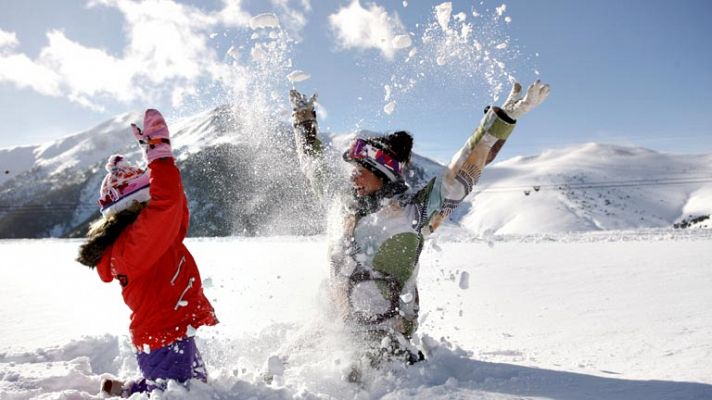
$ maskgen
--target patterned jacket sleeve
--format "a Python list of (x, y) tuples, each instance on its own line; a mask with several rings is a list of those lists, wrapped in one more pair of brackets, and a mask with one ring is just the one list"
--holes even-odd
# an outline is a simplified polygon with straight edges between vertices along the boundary
[(426, 236), (436, 230), (440, 225), (471, 191), (480, 178), (483, 168), (493, 160), (502, 146), (513, 130), (516, 122), (498, 107), (489, 107), (479, 125), (460, 150), (456, 153), (442, 176), (434, 178), (423, 188), (413, 196), (412, 201), (418, 208), (420, 212), (420, 217), (418, 222), (421, 233)]

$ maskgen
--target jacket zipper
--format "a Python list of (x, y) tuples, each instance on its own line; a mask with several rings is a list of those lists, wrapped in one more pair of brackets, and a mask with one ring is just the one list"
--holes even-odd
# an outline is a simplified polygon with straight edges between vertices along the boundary
[(188, 291), (188, 290), (192, 288), (195, 278), (193, 277), (192, 276), (189, 280), (187, 287), (184, 289), (179, 298), (174, 308), (174, 310), (178, 310), (179, 307), (182, 307), (187, 306), (187, 302), (184, 302), (183, 298)]
[(174, 286), (177, 278), (185, 261), (185, 256), (184, 254), (181, 258), (181, 259), (178, 264), (177, 269), (175, 273), (170, 282), (172, 287), (173, 286)]

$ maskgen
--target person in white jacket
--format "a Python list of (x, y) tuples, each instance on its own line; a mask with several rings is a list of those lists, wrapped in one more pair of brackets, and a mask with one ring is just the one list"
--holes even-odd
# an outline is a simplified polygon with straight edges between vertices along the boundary
[(425, 240), (472, 190), (485, 166), (492, 161), (511, 133), (520, 117), (544, 101), (550, 91), (549, 86), (537, 80), (528, 89), (523, 98), (520, 83), (515, 83), (507, 99), (501, 107), (487, 107), (480, 124), (453, 158), (445, 172), (418, 190), (410, 190), (405, 181), (405, 173), (409, 164), (413, 140), (409, 133), (401, 131), (386, 135), (354, 139), (342, 158), (355, 166), (346, 195), (339, 190), (339, 180), (324, 160), (322, 143), (318, 137), (318, 125), (314, 108), (316, 95), (309, 98), (295, 90), (290, 91), (290, 100), (293, 107), (292, 122), (301, 166), (319, 197), (326, 201), (340, 200), (343, 218), (343, 230), (339, 238), (332, 238), (330, 249), (331, 266), (330, 293), (340, 315), (351, 329), (365, 341), (367, 354), (372, 366), (376, 367), (386, 360), (397, 359), (409, 364), (422, 360), (424, 356), (409, 342), (417, 327), (419, 300), (417, 285), (418, 261)]

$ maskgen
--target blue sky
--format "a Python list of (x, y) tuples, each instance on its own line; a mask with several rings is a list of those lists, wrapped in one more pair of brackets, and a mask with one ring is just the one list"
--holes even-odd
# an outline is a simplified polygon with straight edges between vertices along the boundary
[[(322, 129), (340, 133), (359, 128), (380, 131), (407, 129), (416, 137), (416, 151), (446, 162), (477, 124), (485, 104), (501, 102), (507, 93), (510, 78), (527, 84), (538, 77), (551, 85), (552, 95), (540, 108), (523, 117), (516, 132), (499, 157), (536, 154), (546, 149), (588, 142), (636, 145), (669, 152), (712, 152), (712, 52), (708, 43), (712, 33), (712, 3), (705, 0), (670, 1), (640, 0), (583, 2), (559, 0), (454, 1), (446, 26), (437, 20), (435, 8), (442, 1), (352, 1), (280, 0), (147, 1), (116, 0), (0, 1), (0, 147), (39, 143), (86, 129), (119, 113), (156, 106), (172, 119), (250, 95), (250, 90), (285, 92), (285, 97), (272, 100), (274, 110), (286, 106), (286, 92), (291, 86), (285, 73), (302, 69), (312, 77), (295, 85), (299, 90), (320, 92)], [(255, 61), (255, 43), (269, 43), (268, 33), (283, 35), (273, 41), (284, 45), (268, 63)], [(280, 28), (253, 26), (261, 13), (274, 13)], [(411, 46), (395, 45), (404, 34), (411, 38)], [(385, 112), (392, 100), (392, 113)]]

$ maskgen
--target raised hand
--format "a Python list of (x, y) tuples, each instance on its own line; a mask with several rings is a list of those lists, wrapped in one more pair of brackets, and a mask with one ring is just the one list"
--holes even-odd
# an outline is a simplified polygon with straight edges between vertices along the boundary
[(313, 94), (310, 98), (296, 90), (292, 89), (289, 93), (290, 102), (294, 111), (308, 108), (313, 109), (315, 103), (317, 98), (317, 93)]
[(539, 80), (536, 81), (530, 85), (525, 96), (521, 98), (522, 87), (520, 83), (515, 82), (509, 95), (501, 107), (511, 118), (516, 120), (539, 105), (546, 99), (550, 92), (550, 88), (548, 84), (544, 84)]
[(170, 142), (170, 134), (166, 123), (163, 117), (159, 111), (154, 109), (148, 109), (145, 113), (143, 125), (145, 129), (141, 130), (136, 124), (131, 124), (132, 133), (146, 153), (146, 157), (149, 163), (155, 159), (167, 157), (173, 157)]
[(316, 113), (314, 109), (314, 104), (316, 101), (317, 95), (316, 93), (309, 98), (308, 98), (303, 94), (296, 90), (292, 89), (289, 93), (289, 97), (293, 110), (292, 116), (294, 126), (299, 125), (309, 121), (316, 121)]

